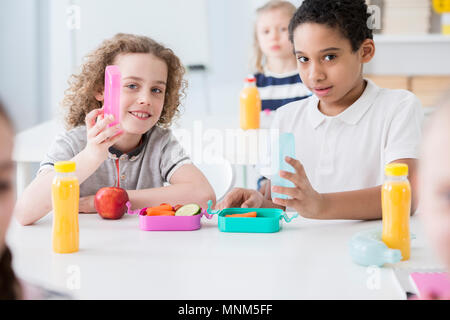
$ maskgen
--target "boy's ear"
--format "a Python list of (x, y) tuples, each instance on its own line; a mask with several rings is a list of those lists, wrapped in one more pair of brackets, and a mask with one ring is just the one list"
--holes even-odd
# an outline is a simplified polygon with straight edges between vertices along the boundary
[(374, 56), (375, 52), (375, 44), (373, 40), (371, 39), (367, 39), (363, 41), (360, 48), (361, 62), (363, 63), (367, 63), (371, 61)]
[(95, 95), (95, 99), (98, 101), (103, 102), (104, 100), (104, 95), (103, 91), (97, 91), (97, 93)]

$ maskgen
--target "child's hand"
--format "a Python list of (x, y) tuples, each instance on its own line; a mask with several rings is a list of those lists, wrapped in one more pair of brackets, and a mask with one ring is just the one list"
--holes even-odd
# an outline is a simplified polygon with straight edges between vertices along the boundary
[(232, 207), (253, 208), (260, 208), (263, 204), (264, 199), (262, 194), (258, 191), (254, 190), (239, 188), (235, 188), (231, 191), (230, 191), (220, 203), (216, 204), (215, 209), (220, 210)]
[(307, 177), (302, 164), (297, 160), (287, 157), (284, 160), (295, 169), (296, 173), (293, 173), (284, 171), (280, 171), (280, 176), (294, 183), (295, 187), (293, 188), (277, 186), (272, 186), (272, 191), (289, 196), (292, 199), (282, 199), (278, 198), (272, 199), (274, 203), (282, 206), (294, 208), (301, 216), (308, 218), (319, 218), (323, 209), (323, 202), (322, 195), (315, 191), (312, 187)]
[(89, 196), (80, 198), (79, 203), (79, 212), (82, 213), (95, 213), (96, 211), (96, 209), (94, 203), (95, 196), (93, 195)]
[(268, 184), (270, 183), (268, 179), (264, 179), (260, 184), (260, 188), (258, 190), (264, 197), (268, 198), (270, 195), (265, 194), (268, 192), (270, 193), (270, 189), (268, 188)]
[(121, 131), (120, 124), (110, 127), (107, 126), (114, 121), (114, 117), (111, 114), (104, 118), (104, 113), (103, 109), (94, 109), (86, 115), (86, 120), (85, 120), (87, 131), (87, 143), (86, 150), (92, 155), (98, 158), (105, 160), (108, 154), (108, 149), (119, 140), (123, 132)]

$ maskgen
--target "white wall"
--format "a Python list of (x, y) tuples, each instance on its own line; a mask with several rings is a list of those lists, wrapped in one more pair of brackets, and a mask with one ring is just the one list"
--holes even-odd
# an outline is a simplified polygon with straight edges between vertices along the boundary
[(376, 53), (372, 61), (366, 67), (365, 72), (369, 74), (394, 75), (407, 75), (411, 76), (418, 75), (450, 75), (450, 37), (446, 37), (437, 36), (431, 37), (427, 35), (414, 37), (415, 36), (407, 37), (385, 36), (375, 36)]
[(208, 46), (208, 33), (206, 0), (172, 0), (166, 1), (128, 0), (77, 0), (73, 2), (79, 7), (81, 19), (80, 27), (76, 32), (76, 43), (77, 63), (81, 61), (81, 57), (99, 45), (103, 40), (111, 37), (118, 33), (129, 33), (149, 36), (174, 50), (185, 65), (200, 64), (208, 64), (209, 53)]
[[(84, 0), (18, 0), (16, 1), (0, 1), (0, 95), (10, 109), (19, 131), (54, 117), (61, 116), (60, 103), (68, 86), (67, 82), (70, 74), (77, 70), (72, 66), (80, 64), (81, 54), (93, 49), (98, 43), (94, 44), (87, 30), (94, 30), (94, 24), (83, 25), (83, 21), (91, 21), (98, 13), (98, 5)], [(204, 52), (199, 52), (200, 61), (207, 61), (207, 73), (192, 72), (187, 77), (190, 82), (185, 108), (186, 116), (207, 112), (237, 114), (237, 100), (243, 79), (249, 71), (249, 62), (251, 54), (252, 36), (255, 9), (264, 4), (267, 0), (195, 0), (206, 5), (204, 9), (207, 16), (205, 32), (197, 36), (201, 39), (206, 38), (207, 47)], [(71, 30), (68, 25), (72, 16), (66, 10), (73, 4), (81, 4), (81, 30)], [(167, 22), (162, 27), (168, 29), (174, 28), (169, 33), (176, 33), (181, 27), (167, 17)], [(175, 49), (181, 57), (192, 56), (192, 52), (186, 55), (184, 51), (193, 49), (187, 44)], [(141, 1), (144, 9), (148, 10), (161, 3), (156, 0)], [(75, 41), (81, 43), (82, 49), (75, 55), (73, 48)], [(164, 0), (166, 4), (171, 1), (175, 4), (181, 0)], [(196, 63), (191, 59), (185, 59), (184, 63)], [(127, 21), (127, 14), (123, 13), (123, 20)], [(101, 25), (103, 21), (99, 18), (96, 24)], [(134, 21), (129, 21), (130, 26), (136, 25)], [(296, 6), (302, 1), (292, 1)], [(80, 41), (79, 36), (85, 37)]]
[(0, 96), (14, 121), (17, 130), (21, 130), (37, 123), (41, 118), (38, 109), (40, 101), (40, 81), (37, 67), (39, 56), (39, 44), (37, 40), (38, 13), (38, 7), (37, 0), (23, 0), (19, 1), (0, 1)]
[(49, 108), (51, 112), (51, 118), (62, 116), (62, 112), (60, 107), (60, 103), (64, 96), (64, 92), (68, 87), (67, 83), (70, 75), (76, 70), (72, 68), (74, 58), (72, 51), (72, 39), (71, 35), (72, 31), (67, 25), (69, 18), (67, 11), (71, 1), (67, 0), (49, 0), (48, 12), (49, 18), (49, 59), (51, 62), (49, 66), (49, 72), (50, 76), (49, 83)]

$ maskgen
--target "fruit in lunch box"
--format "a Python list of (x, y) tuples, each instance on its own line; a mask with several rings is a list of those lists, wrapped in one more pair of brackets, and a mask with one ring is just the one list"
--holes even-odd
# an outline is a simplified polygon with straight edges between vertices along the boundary
[(225, 215), (225, 217), (257, 217), (257, 213), (255, 212), (246, 212), (248, 213), (234, 214)]
[(173, 216), (175, 215), (175, 211), (173, 210), (172, 206), (166, 203), (162, 203), (161, 205), (154, 207), (150, 207), (146, 209), (146, 215), (149, 216)]
[(153, 207), (151, 207), (147, 208), (147, 211), (158, 211), (162, 210), (167, 211), (175, 211), (172, 208), (172, 206), (168, 204), (161, 204), (161, 205)]
[(201, 213), (201, 208), (199, 205), (195, 204), (186, 204), (181, 207), (175, 212), (175, 216), (191, 216), (196, 215)]
[(175, 214), (175, 212), (173, 211), (152, 211), (146, 214), (148, 216), (174, 216)]
[(103, 219), (120, 219), (124, 214), (127, 210), (126, 204), (129, 200), (128, 194), (124, 189), (117, 187), (105, 187), (98, 190), (95, 196), (94, 201), (94, 205), (96, 210)]

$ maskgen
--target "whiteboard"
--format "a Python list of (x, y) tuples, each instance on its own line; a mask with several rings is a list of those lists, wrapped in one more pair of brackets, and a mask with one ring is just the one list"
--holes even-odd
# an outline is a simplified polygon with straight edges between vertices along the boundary
[(77, 64), (81, 63), (84, 56), (99, 46), (102, 41), (113, 36), (117, 33), (131, 33), (150, 37), (173, 50), (180, 59), (184, 65), (203, 65), (208, 66), (209, 58), (208, 29), (207, 0), (85, 0), (77, 0), (72, 3), (79, 8), (80, 23), (74, 33), (74, 53)]

